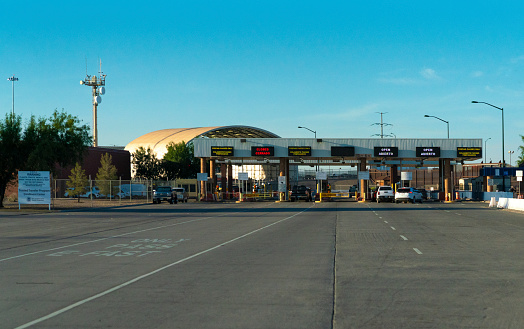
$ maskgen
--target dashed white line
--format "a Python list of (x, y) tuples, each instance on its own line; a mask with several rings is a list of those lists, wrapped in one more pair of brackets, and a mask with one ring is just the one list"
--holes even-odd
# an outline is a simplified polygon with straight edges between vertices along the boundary
[(387, 224), (388, 222), (389, 221), (385, 221), (383, 222)]
[(417, 253), (417, 254), (422, 255), (422, 253), (419, 249), (415, 248), (412, 249)]
[(407, 239), (409, 238), (404, 237), (406, 236), (400, 235), (401, 238), (405, 241), (409, 240)]
[(396, 230), (396, 228), (392, 226), (391, 227), (392, 230)]

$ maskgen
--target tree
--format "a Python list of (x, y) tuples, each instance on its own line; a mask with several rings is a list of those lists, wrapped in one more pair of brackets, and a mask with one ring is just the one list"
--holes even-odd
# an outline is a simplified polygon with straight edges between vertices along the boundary
[(81, 165), (77, 162), (75, 166), (71, 171), (71, 175), (69, 177), (69, 181), (66, 182), (69, 192), (68, 190), (69, 195), (77, 196), (79, 203), (80, 201), (80, 195), (87, 193), (89, 191), (88, 180), (84, 170), (82, 169)]
[(162, 161), (162, 166), (164, 174), (168, 179), (181, 178), (195, 178), (198, 171), (198, 162), (194, 155), (194, 147), (192, 143), (187, 144), (183, 141), (176, 144), (172, 142), (168, 144), (166, 153)]
[(23, 162), (25, 155), (24, 149), (22, 144), (23, 140), (21, 121), (21, 117), (11, 114), (7, 114), (4, 122), (0, 122), (0, 153), (1, 157), (0, 166), (0, 207), (3, 207), (3, 201), (7, 185), (16, 178), (16, 172), (19, 167), (19, 164)]
[[(524, 146), (519, 146), (520, 154), (517, 161), (517, 166), (520, 167), (524, 166)], [(519, 136), (521, 137), (523, 142), (524, 142), (524, 136), (522, 135)]]
[(0, 167), (0, 207), (3, 207), (3, 201), (7, 185), (16, 178), (17, 170), (54, 171), (57, 163), (63, 167), (72, 165), (81, 160), (91, 141), (89, 134), (89, 126), (81, 125), (78, 118), (56, 110), (49, 118), (39, 118), (31, 117), (27, 126), (23, 129), (21, 122), (21, 117), (13, 114), (8, 114), (3, 122), (0, 122), (0, 152), (1, 156)]
[(145, 179), (159, 179), (161, 170), (160, 162), (150, 148), (145, 149), (141, 145), (132, 155), (132, 164), (134, 168), (135, 173), (135, 177)]
[(117, 169), (112, 163), (112, 157), (108, 152), (102, 155), (100, 162), (100, 166), (96, 175), (97, 185), (99, 187), (100, 193), (107, 196), (111, 194), (111, 185), (110, 180), (117, 180)]

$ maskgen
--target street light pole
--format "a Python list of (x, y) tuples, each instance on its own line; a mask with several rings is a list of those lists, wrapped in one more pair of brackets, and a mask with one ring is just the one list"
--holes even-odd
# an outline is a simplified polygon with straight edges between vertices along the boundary
[[(300, 126), (297, 127), (300, 129), (304, 129), (309, 130), (309, 131), (314, 133), (315, 137), (316, 140), (317, 134), (316, 136), (316, 131), (313, 130), (306, 127)], [(320, 171), (319, 170), (319, 160), (317, 157), (317, 163), (316, 172)], [(318, 182), (320, 181), (317, 181), (317, 193), (320, 189), (319, 187), (318, 184), (319, 186)]]
[[(505, 159), (504, 140), (504, 113), (503, 108), (495, 106), (491, 104), (486, 102), (472, 101), (472, 103), (479, 103), (488, 105), (497, 109), (501, 110), (502, 116), (502, 168), (506, 167), (505, 166)], [(502, 169), (502, 176), (503, 188), (503, 192), (505, 192), (505, 184), (504, 169)]]
[(7, 80), (12, 82), (12, 114), (14, 115), (15, 111), (14, 113), (14, 82), (20, 80), (14, 76), (14, 73), (13, 76), (7, 79)]
[(449, 140), (449, 122), (440, 118), (435, 116), (425, 115), (423, 116), (426, 117), (430, 117), (435, 118), (446, 123), (447, 125), (447, 137)]
[(512, 166), (511, 162), (512, 164), (511, 157), (514, 152), (515, 151), (508, 151), (510, 158), (509, 166), (511, 167)]
[(484, 163), (487, 163), (487, 141), (491, 139), (492, 138), (489, 138), (485, 140), (484, 155)]

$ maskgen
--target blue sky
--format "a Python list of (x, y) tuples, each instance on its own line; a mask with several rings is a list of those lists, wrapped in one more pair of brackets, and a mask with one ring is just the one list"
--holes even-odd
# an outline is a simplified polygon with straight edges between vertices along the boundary
[(56, 108), (77, 116), (86, 124), (92, 125), (91, 90), (78, 82), (88, 74), (97, 74), (99, 58), (106, 75), (106, 92), (98, 111), (99, 145), (125, 145), (141, 135), (158, 129), (224, 125), (248, 125), (263, 128), (284, 137), (312, 137), (312, 133), (296, 126), (304, 126), (317, 131), (317, 136), (327, 138), (366, 138), (379, 133), (380, 112), (384, 112), (385, 133), (402, 138), (446, 138), (446, 124), (433, 118), (424, 118), (424, 114), (436, 116), (450, 122), (450, 138), (492, 138), (487, 143), (487, 158), (498, 162), (501, 157), (501, 111), (482, 104), (471, 104), (472, 100), (484, 101), (505, 109), (505, 152), (513, 150), (512, 161), (516, 160), (524, 128), (524, 19), (524, 2), (518, 1), (256, 1), (111, 1), (107, 2), (19, 1), (4, 2), (0, 17), (0, 76), (5, 80), (0, 86), (0, 110), (7, 114), (12, 108), (12, 84), (6, 79), (14, 74), (20, 79), (15, 85), (15, 112), (27, 120), (30, 115), (47, 116)]

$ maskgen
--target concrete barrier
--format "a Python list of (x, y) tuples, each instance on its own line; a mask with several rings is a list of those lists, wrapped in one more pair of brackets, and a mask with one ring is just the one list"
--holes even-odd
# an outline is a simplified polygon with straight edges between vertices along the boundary
[(497, 206), (498, 208), (515, 210), (524, 211), (524, 199), (506, 198), (499, 198), (499, 200)]

